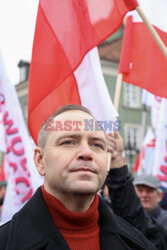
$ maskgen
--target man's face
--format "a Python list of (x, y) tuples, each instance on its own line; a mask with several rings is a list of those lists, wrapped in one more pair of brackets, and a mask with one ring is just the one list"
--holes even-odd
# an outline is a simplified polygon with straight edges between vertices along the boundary
[(140, 199), (141, 202), (144, 209), (150, 211), (157, 207), (158, 203), (160, 202), (162, 198), (162, 194), (157, 191), (158, 190), (144, 185), (136, 185), (135, 188), (135, 190), (137, 194)]
[(46, 140), (46, 144), (43, 150), (42, 163), (43, 166), (42, 175), (44, 175), (45, 183), (45, 187), (53, 194), (59, 198), (58, 196), (62, 194), (68, 194), (87, 195), (94, 194), (100, 189), (104, 182), (106, 176), (107, 170), (107, 153), (106, 136), (104, 131), (84, 131), (84, 119), (92, 119), (92, 116), (82, 111), (68, 111), (61, 114), (54, 118), (54, 121), (61, 121), (62, 125), (66, 120), (75, 121), (81, 121), (82, 125), (78, 126), (82, 131), (74, 131), (74, 127), (71, 131), (57, 131), (49, 132)]
[(0, 198), (4, 198), (5, 196), (6, 190), (6, 186), (4, 186), (0, 188)]

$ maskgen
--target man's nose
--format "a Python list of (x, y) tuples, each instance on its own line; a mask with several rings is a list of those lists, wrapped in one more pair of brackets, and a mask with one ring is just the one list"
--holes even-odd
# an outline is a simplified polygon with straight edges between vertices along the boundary
[(79, 160), (92, 161), (93, 157), (92, 159), (92, 152), (88, 144), (84, 144), (80, 146), (80, 149), (77, 155), (77, 160)]
[(146, 197), (148, 195), (146, 191), (142, 191), (141, 194), (142, 197)]

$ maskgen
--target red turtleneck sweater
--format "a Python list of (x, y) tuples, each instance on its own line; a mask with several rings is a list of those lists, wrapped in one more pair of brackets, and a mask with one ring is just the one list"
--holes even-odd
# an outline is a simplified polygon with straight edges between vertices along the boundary
[(99, 237), (100, 227), (98, 223), (99, 215), (98, 210), (98, 206), (99, 200), (98, 195), (96, 195), (93, 202), (90, 207), (86, 212), (80, 213), (72, 212), (66, 209), (62, 203), (53, 196), (46, 191), (42, 185), (41, 190), (45, 201), (49, 211), (50, 211), (52, 218), (55, 224), (65, 239), (72, 250), (91, 250), (93, 249), (100, 250), (100, 239)]

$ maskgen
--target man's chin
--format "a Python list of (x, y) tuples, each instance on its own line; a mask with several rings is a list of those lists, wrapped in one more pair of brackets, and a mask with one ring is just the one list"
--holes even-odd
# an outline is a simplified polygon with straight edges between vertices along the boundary
[(150, 210), (150, 206), (147, 204), (143, 204), (143, 208), (146, 210)]
[(94, 195), (98, 192), (98, 188), (96, 187), (90, 187), (89, 185), (85, 186), (81, 185), (83, 186), (77, 186), (79, 187), (75, 186), (77, 187), (72, 190), (73, 194), (80, 195), (86, 195), (91, 196), (89, 195)]
[(73, 192), (74, 195), (79, 196), (92, 196), (96, 194), (98, 192), (87, 190), (80, 190)]

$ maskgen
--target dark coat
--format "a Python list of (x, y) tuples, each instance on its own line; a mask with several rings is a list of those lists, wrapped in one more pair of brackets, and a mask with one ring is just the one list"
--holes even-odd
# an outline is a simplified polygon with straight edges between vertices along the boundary
[[(45, 203), (42, 194), (40, 187), (31, 199), (19, 212), (15, 214), (11, 221), (7, 223), (0, 227), (0, 250), (68, 250), (70, 249), (67, 243), (60, 232), (58, 230), (53, 221)], [(112, 214), (111, 213), (105, 204), (100, 197), (99, 206), (99, 212), (100, 234), (100, 238), (101, 250), (121, 250), (136, 249), (151, 250), (155, 249), (153, 245), (144, 237), (142, 233), (135, 229), (122, 219), (116, 215)]]
[(150, 241), (156, 246), (158, 250), (167, 250), (167, 232), (164, 227), (163, 227), (150, 216), (145, 212), (139, 199), (135, 191), (132, 183), (132, 179), (129, 174), (127, 166), (126, 165), (120, 168), (111, 169), (108, 175), (106, 182), (109, 189), (110, 197), (112, 201), (112, 206), (114, 213), (115, 213), (142, 232), (147, 238)]
[(159, 204), (151, 213), (149, 213), (157, 222), (163, 226), (166, 230), (167, 232), (167, 211), (161, 208)]

